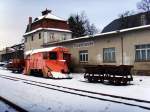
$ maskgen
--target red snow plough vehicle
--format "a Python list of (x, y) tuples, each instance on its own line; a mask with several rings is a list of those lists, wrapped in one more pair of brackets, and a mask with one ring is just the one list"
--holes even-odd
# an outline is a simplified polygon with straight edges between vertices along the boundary
[(68, 67), (70, 63), (71, 59), (71, 56), (67, 48), (63, 47), (51, 47), (47, 48), (39, 49), (28, 51), (25, 54), (25, 63), (24, 74), (29, 75), (33, 73), (37, 73), (37, 75), (41, 74), (43, 77), (58, 78), (70, 78), (69, 74), (69, 70)]

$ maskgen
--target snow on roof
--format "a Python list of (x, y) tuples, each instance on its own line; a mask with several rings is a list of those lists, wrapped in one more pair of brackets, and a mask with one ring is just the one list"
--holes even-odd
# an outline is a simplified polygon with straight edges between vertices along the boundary
[(64, 42), (69, 42), (70, 41), (83, 39), (92, 38), (99, 36), (104, 36), (112, 34), (123, 33), (124, 32), (137, 30), (146, 28), (150, 28), (150, 25), (143, 25), (145, 26), (141, 26), (130, 28), (128, 28), (120, 30), (108, 32), (102, 33), (98, 33), (94, 35), (90, 35), (76, 38), (65, 40), (58, 42), (51, 43), (48, 45), (53, 44)]
[(145, 25), (141, 26), (129, 28), (124, 29), (120, 30), (114, 31), (103, 33), (92, 35), (95, 36), (99, 36), (106, 35), (110, 34), (119, 33), (130, 31), (139, 30), (139, 29), (150, 28), (150, 25)]
[(124, 29), (120, 30), (120, 32), (123, 32), (135, 30), (147, 28), (150, 28), (150, 25), (145, 25), (141, 26), (135, 27)]
[(31, 31), (24, 34), (23, 36), (25, 36), (36, 32), (42, 30), (55, 31), (62, 32), (71, 33), (72, 31), (64, 29), (51, 28), (38, 28), (36, 29)]
[(90, 38), (94, 38), (96, 36), (102, 36), (110, 34), (114, 34), (118, 32), (117, 31), (113, 31), (111, 32), (105, 33), (101, 33), (93, 35), (89, 35), (77, 38), (67, 39), (69, 40), (63, 40), (58, 42), (48, 43), (50, 44), (48, 45), (53, 44), (64, 42), (67, 42), (77, 40)]
[(40, 52), (46, 52), (54, 50), (56, 48), (61, 46), (56, 46), (58, 47), (51, 47), (38, 49), (30, 50), (25, 52), (25, 55), (34, 54)]
[(50, 13), (47, 14), (39, 17), (38, 16), (37, 20), (33, 21), (35, 22), (45, 18), (50, 19), (62, 21), (67, 21), (65, 19), (58, 17)]

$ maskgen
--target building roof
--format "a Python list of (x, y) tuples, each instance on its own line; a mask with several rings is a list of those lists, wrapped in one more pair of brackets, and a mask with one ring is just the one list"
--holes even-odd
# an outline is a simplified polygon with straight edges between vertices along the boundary
[(56, 20), (61, 21), (67, 21), (64, 19), (56, 16), (51, 13), (48, 13), (48, 14), (40, 16), (34, 19), (36, 20), (33, 22), (36, 22), (45, 18), (48, 19)]
[(68, 26), (67, 20), (61, 18), (54, 15), (53, 15), (51, 10), (45, 9), (47, 10), (42, 11), (42, 15), (34, 19), (34, 21), (32, 21), (32, 17), (29, 17), (29, 22), (28, 24), (24, 35), (30, 34), (40, 30), (49, 30), (56, 31), (67, 32), (71, 32), (69, 29), (69, 24)]
[(34, 33), (38, 31), (44, 30), (51, 31), (56, 31), (60, 32), (71, 33), (71, 31), (69, 30), (64, 29), (50, 28), (38, 28), (36, 29), (31, 31), (24, 34), (23, 36), (26, 36)]
[(144, 12), (136, 14), (130, 16), (122, 17), (119, 18), (114, 20), (111, 22), (106, 26), (104, 28), (102, 31), (102, 33), (107, 32), (113, 31), (120, 30), (128, 28), (131, 28), (140, 26), (144, 25), (141, 23), (141, 18), (144, 14), (144, 18), (143, 18), (145, 21), (145, 25), (146, 25), (150, 24), (150, 12)]
[(106, 36), (116, 34), (127, 32), (132, 31), (142, 30), (146, 29), (150, 29), (150, 25), (143, 25), (145, 26), (140, 26), (131, 28), (127, 28), (122, 30), (111, 31), (111, 32), (100, 33), (93, 35), (85, 36), (77, 38), (70, 39), (61, 41), (61, 42), (48, 43), (47, 45), (50, 45), (60, 43), (69, 42), (77, 40), (86, 39), (91, 39), (97, 37)]

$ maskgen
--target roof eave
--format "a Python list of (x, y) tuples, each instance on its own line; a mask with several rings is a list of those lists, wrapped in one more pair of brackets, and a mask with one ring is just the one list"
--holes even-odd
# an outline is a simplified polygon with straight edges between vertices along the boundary
[(39, 28), (37, 29), (26, 33), (22, 36), (24, 37), (28, 35), (32, 35), (32, 34), (37, 32), (40, 31), (44, 30), (49, 31), (55, 31), (68, 33), (72, 33), (72, 31), (63, 29), (51, 28)]

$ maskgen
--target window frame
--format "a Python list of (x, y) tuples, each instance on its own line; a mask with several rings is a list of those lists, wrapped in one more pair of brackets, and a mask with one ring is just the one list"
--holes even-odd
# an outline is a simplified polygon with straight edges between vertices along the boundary
[(32, 34), (31, 39), (31, 41), (34, 41), (34, 36)]
[(67, 38), (67, 34), (63, 34), (63, 39), (61, 40), (66, 40)]
[[(135, 45), (135, 62), (149, 62), (150, 61), (150, 56), (148, 57), (148, 50), (150, 52), (150, 44), (140, 44), (140, 45)], [(137, 53), (139, 50), (140, 56), (137, 56)], [(142, 54), (143, 53), (143, 50), (145, 52), (144, 55)], [(142, 48), (142, 46), (145, 46), (145, 48)], [(143, 57), (145, 57), (145, 59)], [(136, 48), (139, 47), (139, 48)], [(146, 55), (144, 56), (144, 55)]]
[(41, 39), (41, 31), (39, 34), (39, 39)]
[[(116, 62), (116, 48), (115, 47), (103, 48), (103, 63), (115, 63)], [(109, 53), (109, 51), (107, 51), (107, 52), (105, 50), (114, 49), (114, 51), (112, 51)], [(109, 54), (111, 55), (111, 59), (109, 59), (107, 60), (108, 57), (109, 57)], [(107, 58), (105, 58), (105, 55), (107, 53)], [(114, 57), (113, 57), (113, 53), (114, 53)], [(106, 52), (106, 53), (105, 53)]]
[(49, 34), (50, 41), (54, 40), (54, 34), (55, 33), (51, 32)]
[[(82, 63), (88, 63), (89, 58), (88, 54), (88, 50), (83, 50), (79, 51), (79, 62)], [(81, 56), (83, 57), (80, 57)]]
[(25, 43), (29, 42), (28, 41), (27, 37), (25, 37)]
[[(58, 53), (56, 51), (52, 51), (50, 52), (49, 52), (49, 60), (56, 60), (58, 59)], [(56, 55), (55, 59), (53, 58), (51, 58), (51, 54), (50, 53), (54, 53), (56, 54), (55, 57)]]

